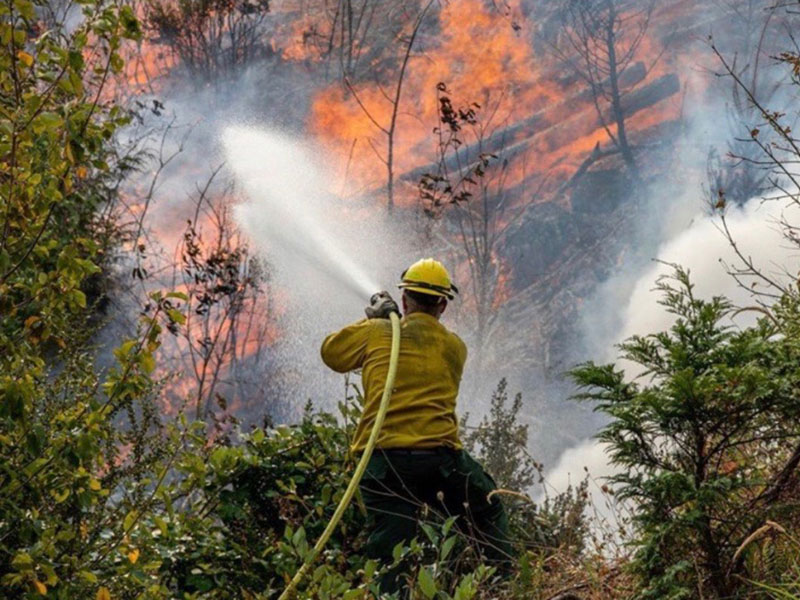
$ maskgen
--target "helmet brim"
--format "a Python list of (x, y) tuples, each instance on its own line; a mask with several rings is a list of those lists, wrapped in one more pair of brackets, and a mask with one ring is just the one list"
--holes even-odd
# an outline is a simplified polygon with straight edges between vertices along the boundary
[(398, 288), (428, 295), (445, 298), (449, 300), (454, 300), (454, 294), (444, 291), (421, 286), (417, 283), (409, 283), (403, 282), (398, 284)]

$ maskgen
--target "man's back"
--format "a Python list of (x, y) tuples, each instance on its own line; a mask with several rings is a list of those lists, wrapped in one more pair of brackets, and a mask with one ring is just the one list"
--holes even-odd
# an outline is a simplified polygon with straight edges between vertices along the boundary
[[(387, 568), (380, 577), (380, 592), (393, 593), (400, 591), (407, 576), (405, 563), (394, 564), (394, 550), (398, 544), (406, 544), (418, 533), (417, 520), (421, 507), (459, 518), (455, 526), (476, 542), (485, 560), (507, 572), (512, 550), (508, 537), (508, 520), (492, 479), (462, 447), (459, 439), (455, 405), (467, 351), (463, 342), (440, 323), (439, 319), (457, 291), (445, 267), (435, 259), (422, 259), (409, 267), (401, 276), (402, 304), (405, 317), (401, 320), (398, 368), (385, 419), (360, 485), (361, 496), (367, 511), (369, 535), (365, 548), (368, 557), (382, 561)], [(392, 338), (391, 313), (399, 313), (399, 308), (387, 291), (373, 294), (365, 311), (367, 318), (327, 337), (322, 346), (322, 358), (329, 367), (341, 373), (361, 368), (365, 395), (365, 407), (353, 441), (353, 451), (363, 451), (373, 427), (388, 374)]]
[[(460, 338), (445, 328), (434, 316), (421, 312), (416, 312), (402, 318), (399, 362), (396, 381), (384, 424), (377, 443), (378, 448), (423, 448), (446, 446), (457, 449), (461, 448), (455, 411), (456, 399), (467, 353), (466, 347)], [(374, 421), (388, 372), (391, 337), (391, 327), (388, 319), (370, 319), (357, 322), (326, 338), (322, 346), (322, 358), (329, 367), (340, 372), (361, 368), (365, 399), (365, 408), (354, 438), (353, 449), (358, 451), (363, 449)]]

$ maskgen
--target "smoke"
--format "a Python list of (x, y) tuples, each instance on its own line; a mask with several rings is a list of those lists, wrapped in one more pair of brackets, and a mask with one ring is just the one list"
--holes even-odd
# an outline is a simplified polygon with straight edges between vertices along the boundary
[[(753, 294), (764, 289), (764, 283), (758, 280), (744, 280), (752, 283), (746, 289), (730, 275), (725, 265), (742, 265), (728, 239), (724, 236), (718, 218), (699, 215), (689, 228), (666, 243), (659, 252), (659, 259), (668, 263), (677, 263), (689, 268), (696, 294), (703, 298), (719, 295), (728, 297), (735, 305), (744, 306), (753, 303)], [(786, 282), (785, 268), (797, 260), (796, 249), (785, 239), (780, 222), (784, 219), (797, 223), (797, 209), (796, 205), (783, 206), (778, 202), (753, 199), (743, 207), (731, 209), (726, 218), (732, 236), (744, 256), (753, 257), (761, 271), (771, 279)], [(656, 263), (641, 277), (634, 287), (628, 304), (624, 312), (624, 324), (619, 339), (667, 329), (674, 321), (673, 316), (654, 304), (659, 295), (652, 289), (655, 279), (671, 273), (672, 269), (668, 264)], [(751, 324), (755, 318), (751, 313), (743, 313), (730, 324), (742, 327)]]
[[(753, 293), (763, 289), (762, 282), (747, 290), (736, 282), (727, 269), (742, 264), (722, 231), (719, 217), (709, 215), (705, 206), (714, 184), (710, 157), (732, 154), (754, 158), (752, 145), (742, 141), (762, 119), (757, 110), (738, 101), (730, 79), (710, 76), (721, 69), (718, 61), (701, 42), (685, 53), (676, 64), (684, 85), (685, 107), (683, 133), (675, 146), (673, 163), (642, 195), (638, 222), (629, 236), (629, 251), (622, 256), (612, 275), (586, 300), (579, 329), (580, 343), (574, 348), (574, 363), (590, 359), (596, 362), (614, 362), (632, 378), (642, 373), (638, 366), (618, 360), (617, 344), (634, 335), (645, 335), (668, 329), (675, 319), (658, 303), (659, 295), (654, 289), (658, 278), (672, 273), (672, 263), (688, 269), (698, 297), (726, 296), (738, 306), (753, 305)], [(751, 258), (765, 274), (786, 282), (785, 269), (796, 262), (795, 248), (782, 235), (780, 221), (798, 222), (797, 207), (762, 201), (763, 189), (744, 186), (748, 176), (764, 182), (764, 172), (746, 161), (730, 161), (722, 167), (730, 178), (722, 186), (729, 195), (745, 193), (756, 197), (737, 206), (732, 201), (726, 215), (730, 231), (743, 255)], [(601, 477), (614, 471), (608, 464), (605, 446), (591, 440), (583, 440), (563, 452), (546, 476), (556, 489), (563, 489), (567, 482), (582, 478), (587, 466), (592, 477)], [(755, 53), (746, 36), (737, 35), (738, 27), (748, 27), (723, 12), (713, 18), (716, 22), (714, 41), (725, 55)], [(785, 90), (785, 73), (775, 69), (763, 55), (758, 90), (765, 95), (759, 99), (768, 106), (785, 107), (793, 96)], [(742, 313), (728, 324), (744, 328), (754, 321), (753, 313)], [(786, 38), (782, 31), (774, 31), (775, 41)]]
[[(383, 166), (370, 145), (382, 136), (369, 125), (338, 140), (324, 139), (310, 118), (320, 91), (335, 87), (324, 63), (286, 61), (279, 51), (222, 81), (183, 81), (178, 70), (164, 89), (164, 122), (177, 115), (179, 123), (194, 124), (182, 154), (161, 173), (157, 196), (147, 217), (169, 261), (194, 209), (194, 191), (222, 161), (226, 163), (212, 193), (234, 199), (236, 221), (267, 264), (281, 303), (280, 342), (267, 350), (281, 376), (289, 382), (277, 393), (264, 383), (262, 395), (248, 399), (260, 412), (269, 413), (273, 395), (282, 394), (298, 406), (311, 397), (319, 408), (332, 409), (341, 397), (341, 377), (328, 371), (318, 358), (322, 336), (361, 317), (368, 295), (381, 288), (393, 291), (397, 276), (410, 262), (422, 256), (454, 257), (448, 266), (464, 268), (462, 248), (453, 247), (454, 224), (443, 223), (437, 239), (427, 239), (407, 214), (387, 215), (381, 198), (361, 197), (351, 165), (354, 139), (371, 162), (359, 175), (371, 181), (383, 179)], [(581, 474), (584, 463), (600, 470), (606, 459), (590, 455), (594, 444), (580, 440), (595, 427), (586, 408), (566, 402), (567, 386), (542, 370), (550, 368), (550, 343), (554, 345), (553, 372), (577, 360), (613, 358), (613, 344), (625, 334), (661, 328), (667, 322), (650, 291), (657, 276), (669, 269), (649, 261), (654, 257), (691, 267), (699, 291), (728, 290), (740, 302), (736, 287), (714, 287), (728, 279), (717, 258), (730, 258), (721, 235), (699, 210), (698, 193), (704, 180), (709, 145), (723, 149), (732, 133), (724, 119), (730, 88), (709, 89), (709, 56), (701, 44), (671, 45), (658, 66), (679, 74), (684, 90), (680, 96), (682, 124), (690, 133), (679, 141), (675, 163), (654, 165), (669, 153), (649, 152), (661, 140), (641, 139), (643, 176), (668, 171), (645, 196), (642, 218), (602, 246), (614, 246), (606, 256), (555, 267), (569, 271), (549, 279), (556, 290), (545, 290), (539, 303), (556, 307), (547, 318), (523, 311), (503, 313), (499, 320), (512, 343), (488, 350), (494, 370), (477, 364), (476, 344), (471, 343), (469, 285), (461, 285), (466, 297), (448, 309), (444, 320), (466, 339), (472, 353), (459, 403), (481, 418), (491, 390), (502, 376), (522, 387), (536, 457), (548, 461), (572, 443), (549, 475), (556, 481), (564, 473)], [(558, 200), (554, 226), (526, 229), (545, 255), (564, 247), (586, 245), (578, 217)], [(418, 140), (430, 134), (419, 113), (423, 92), (407, 87), (400, 117), (417, 124), (417, 134), (401, 127), (395, 150), (412, 162), (429, 155), (429, 148)], [(758, 241), (767, 246), (762, 228), (747, 238), (748, 224), (776, 217), (752, 202), (744, 209), (731, 211), (733, 233), (749, 240), (747, 251), (759, 256)], [(721, 12), (697, 8), (724, 33), (731, 51), (739, 51), (744, 36)], [(568, 311), (574, 298), (587, 322), (547, 328), (546, 318), (557, 319), (560, 302), (550, 302), (556, 291)], [(480, 73), (457, 57), (440, 77), (450, 86), (465, 78), (480, 84)], [(617, 245), (626, 250), (615, 269), (617, 273), (596, 289), (597, 274), (618, 258)], [(522, 21), (523, 33), (551, 3), (524, 2), (533, 17)], [(655, 18), (653, 35), (667, 40), (664, 19)], [(516, 103), (522, 117), (535, 116), (536, 104)], [(592, 203), (583, 218), (588, 222), (605, 218)], [(299, 15), (274, 13), (274, 25), (285, 25)], [(178, 146), (185, 130), (175, 127), (169, 146)], [(522, 253), (518, 260), (536, 265), (536, 252)], [(501, 83), (509, 77), (507, 65), (500, 65)], [(698, 28), (680, 39), (707, 35)], [(493, 56), (475, 47), (482, 63)], [(598, 188), (597, 200), (615, 192)], [(542, 352), (521, 352), (536, 345), (546, 347)], [(780, 260), (779, 256), (765, 257), (767, 267)], [(335, 157), (322, 148), (341, 148)], [(653, 107), (654, 116), (663, 111), (663, 104)], [(224, 186), (235, 179), (233, 194)], [(692, 264), (700, 253), (705, 263)], [(352, 101), (348, 110), (361, 114)], [(532, 29), (533, 42), (543, 42)]]
[[(606, 299), (619, 297), (619, 291), (624, 290), (628, 298), (618, 313), (621, 317), (616, 335), (607, 338), (605, 353), (594, 358), (598, 361), (613, 362), (616, 358), (616, 345), (633, 335), (645, 335), (667, 330), (674, 322), (676, 316), (668, 312), (658, 302), (660, 295), (653, 287), (659, 277), (670, 275), (674, 271), (670, 264), (678, 264), (689, 270), (696, 297), (709, 299), (713, 296), (725, 296), (738, 306), (753, 305), (754, 294), (764, 287), (760, 284), (745, 289), (728, 272), (729, 267), (741, 266), (741, 261), (721, 229), (719, 217), (697, 212), (686, 230), (675, 234), (658, 248), (657, 259), (630, 286), (624, 275), (611, 279), (598, 295)], [(746, 205), (729, 210), (726, 216), (730, 232), (743, 255), (752, 258), (763, 273), (785, 284), (790, 276), (785, 270), (788, 265), (797, 264), (797, 247), (787, 242), (780, 224), (783, 220), (790, 222), (800, 222), (800, 210), (794, 203), (786, 206), (778, 202), (752, 199)], [(562, 454), (554, 468), (547, 473), (548, 484), (559, 491), (579, 481), (587, 471), (595, 479), (613, 474), (614, 470), (608, 463), (606, 445), (590, 440), (586, 440)], [(728, 322), (733, 327), (747, 327), (756, 320), (752, 313), (742, 313)], [(641, 372), (637, 365), (618, 361), (617, 366), (624, 369), (628, 378), (638, 376)], [(597, 324), (587, 320), (584, 331), (587, 338), (597, 338)]]

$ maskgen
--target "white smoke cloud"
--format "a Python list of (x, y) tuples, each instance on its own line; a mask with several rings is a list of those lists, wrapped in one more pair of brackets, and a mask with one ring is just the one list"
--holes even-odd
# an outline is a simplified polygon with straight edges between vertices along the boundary
[[(675, 236), (662, 246), (658, 254), (659, 260), (688, 267), (697, 296), (707, 299), (715, 295), (727, 296), (737, 306), (752, 304), (753, 294), (765, 288), (762, 282), (754, 281), (756, 288), (744, 289), (727, 271), (725, 265), (734, 266), (742, 264), (733, 248), (720, 229), (719, 218), (698, 215), (687, 230)], [(797, 222), (797, 206), (782, 207), (779, 202), (764, 202), (754, 199), (741, 208), (732, 209), (727, 216), (729, 229), (742, 254), (753, 258), (757, 266), (772, 279), (785, 280), (785, 270), (796, 262), (797, 250), (783, 236), (780, 224), (782, 217)], [(660, 295), (653, 289), (656, 279), (673, 271), (669, 264), (654, 263), (639, 279), (634, 286), (624, 313), (624, 324), (616, 343), (635, 335), (640, 335), (667, 329), (675, 318), (656, 303)], [(737, 326), (746, 326), (755, 319), (747, 312), (736, 318)]]
[[(659, 293), (654, 289), (657, 278), (673, 271), (667, 263), (678, 264), (688, 269), (698, 297), (708, 299), (716, 295), (726, 296), (737, 305), (744, 306), (753, 304), (753, 292), (740, 286), (727, 271), (725, 265), (735, 266), (741, 262), (720, 228), (719, 217), (698, 213), (686, 230), (674, 235), (659, 247), (656, 261), (644, 271), (631, 287), (622, 275), (609, 281), (606, 286), (619, 292), (627, 292), (629, 298), (622, 312), (622, 324), (616, 336), (607, 339), (605, 361), (615, 361), (616, 345), (632, 335), (644, 335), (669, 329), (675, 318), (658, 303)], [(753, 259), (756, 265), (771, 277), (786, 282), (787, 272), (797, 268), (798, 250), (783, 237), (779, 221), (800, 222), (800, 209), (794, 205), (784, 206), (777, 202), (763, 202), (754, 198), (743, 207), (730, 210), (727, 215), (729, 229), (742, 254)], [(556, 465), (546, 475), (549, 487), (562, 492), (569, 484), (579, 483), (587, 470), (594, 479), (613, 475), (614, 469), (609, 463), (605, 445), (593, 440), (586, 440), (562, 454)], [(742, 313), (730, 324), (740, 327), (749, 326), (756, 318), (750, 313)], [(619, 362), (629, 377), (638, 375), (640, 371), (632, 364)], [(595, 335), (595, 331), (587, 330), (585, 335)]]
[(562, 492), (570, 486), (579, 484), (587, 473), (594, 479), (600, 480), (613, 474), (615, 470), (609, 463), (606, 445), (592, 440), (585, 440), (578, 445), (565, 451), (560, 457), (554, 468), (547, 473), (546, 480), (548, 489), (558, 492)]

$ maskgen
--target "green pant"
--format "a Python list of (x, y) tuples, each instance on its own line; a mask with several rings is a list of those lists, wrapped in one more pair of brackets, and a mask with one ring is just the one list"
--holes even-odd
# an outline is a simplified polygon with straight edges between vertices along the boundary
[[(497, 565), (502, 572), (508, 568), (512, 550), (508, 535), (508, 519), (499, 497), (495, 495), (489, 500), (486, 496), (497, 487), (491, 478), (467, 452), (441, 448), (429, 453), (401, 450), (375, 450), (361, 484), (361, 491), (368, 515), (370, 530), (366, 551), (368, 557), (392, 563), (392, 550), (399, 543), (406, 543), (417, 534), (416, 521), (423, 505), (445, 516), (458, 516), (456, 523), (463, 532), (476, 541), (486, 563)], [(395, 570), (381, 580), (381, 591), (391, 593), (400, 589), (400, 573)]]

